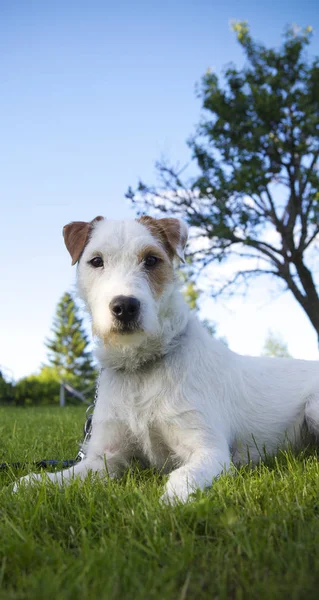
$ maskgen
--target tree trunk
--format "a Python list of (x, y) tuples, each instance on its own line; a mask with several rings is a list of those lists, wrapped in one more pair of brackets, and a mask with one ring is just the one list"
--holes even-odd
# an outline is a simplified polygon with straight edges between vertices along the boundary
[(305, 293), (300, 299), (300, 291), (298, 297), (297, 297), (290, 285), (289, 286), (294, 295), (303, 308), (317, 333), (318, 339), (318, 346), (319, 344), (319, 298), (312, 275), (310, 271), (303, 262), (302, 257), (296, 257), (293, 262), (296, 268), (298, 276), (303, 287)]

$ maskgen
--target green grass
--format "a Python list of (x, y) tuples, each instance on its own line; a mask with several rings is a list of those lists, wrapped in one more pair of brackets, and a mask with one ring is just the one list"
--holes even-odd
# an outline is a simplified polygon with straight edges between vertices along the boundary
[[(82, 484), (76, 481), (62, 489), (42, 483), (37, 488), (21, 488), (17, 494), (11, 494), (13, 480), (29, 470), (0, 472), (0, 599), (13, 599), (166, 599), (277, 599), (319, 598), (319, 470), (317, 456), (308, 452), (301, 455), (281, 454), (278, 458), (253, 470), (247, 468), (240, 470), (236, 476), (223, 476), (205, 493), (198, 492), (193, 502), (175, 507), (163, 507), (159, 503), (164, 481), (159, 475), (135, 468), (126, 473), (122, 480), (105, 483), (92, 476)], [(82, 437), (84, 408), (52, 408), (22, 409), (0, 408), (0, 461), (24, 461), (46, 458), (71, 458), (77, 453), (77, 441)]]

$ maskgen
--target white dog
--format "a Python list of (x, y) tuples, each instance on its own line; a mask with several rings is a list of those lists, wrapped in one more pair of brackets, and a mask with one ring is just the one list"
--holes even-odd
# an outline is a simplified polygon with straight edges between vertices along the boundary
[[(129, 221), (109, 221), (98, 217), (89, 223), (75, 221), (64, 227), (64, 239), (73, 264), (78, 263), (78, 289), (92, 317), (93, 332), (98, 338), (98, 358), (102, 368), (98, 396), (93, 418), (92, 436), (85, 450), (86, 457), (73, 468), (47, 476), (54, 481), (63, 482), (76, 476), (85, 477), (89, 470), (117, 477), (133, 456), (170, 474), (164, 492), (164, 501), (186, 501), (192, 491), (207, 486), (233, 463), (256, 461), (288, 443), (299, 445), (302, 441), (301, 429), (303, 425), (315, 434), (319, 434), (319, 363), (300, 360), (246, 357), (235, 354), (220, 342), (213, 339), (189, 310), (181, 294), (174, 270), (174, 258), (182, 260), (187, 237), (187, 225), (176, 219), (155, 219), (147, 217)], [(24, 479), (32, 482), (41, 476), (33, 474)]]

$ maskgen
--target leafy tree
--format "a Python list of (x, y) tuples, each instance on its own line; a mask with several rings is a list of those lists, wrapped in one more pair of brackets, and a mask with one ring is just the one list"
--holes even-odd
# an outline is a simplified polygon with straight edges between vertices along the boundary
[[(202, 291), (197, 287), (195, 282), (188, 272), (188, 274), (183, 271), (182, 270), (181, 275), (184, 280), (183, 293), (185, 300), (191, 309), (198, 313), (200, 309), (199, 303), (199, 299), (202, 293)], [(201, 319), (202, 323), (211, 335), (216, 335), (216, 326), (213, 322), (206, 319)]]
[(54, 319), (52, 331), (52, 338), (46, 341), (46, 345), (49, 351), (48, 356), (49, 363), (61, 381), (69, 383), (79, 390), (83, 390), (94, 385), (97, 374), (95, 367), (92, 360), (91, 353), (88, 348), (89, 342), (87, 334), (85, 333), (82, 320), (78, 314), (78, 310), (71, 294), (66, 292), (62, 297), (57, 306), (56, 315)]
[[(185, 270), (181, 270), (180, 273), (181, 278), (184, 283), (182, 290), (185, 300), (191, 309), (198, 313), (200, 309), (199, 301), (202, 291), (197, 286), (194, 279), (193, 273), (189, 265)], [(201, 319), (201, 321), (210, 334), (216, 337), (226, 345), (228, 345), (227, 339), (223, 336), (217, 336), (217, 329), (216, 325), (213, 321), (206, 319)]]
[(127, 194), (139, 212), (172, 213), (185, 219), (191, 226), (196, 243), (189, 244), (193, 262), (199, 269), (235, 256), (243, 267), (211, 293), (230, 291), (260, 275), (267, 275), (274, 278), (290, 291), (305, 312), (319, 336), (319, 299), (312, 263), (318, 242), (319, 226), (319, 61), (308, 57), (306, 50), (311, 37), (311, 27), (304, 30), (288, 29), (281, 49), (269, 49), (252, 39), (247, 23), (235, 23), (233, 27), (246, 56), (246, 64), (241, 71), (230, 65), (225, 71), (222, 83), (210, 69), (203, 76), (200, 94), (204, 108), (202, 119), (195, 135), (189, 142), (200, 175), (186, 181), (182, 169), (176, 169), (163, 161), (157, 165), (159, 180), (156, 186), (147, 186), (141, 182), (136, 190), (129, 189)]
[(275, 357), (292, 358), (291, 354), (289, 353), (287, 344), (283, 341), (279, 334), (274, 333), (270, 329), (267, 335), (262, 353), (262, 356)]
[(195, 281), (191, 279), (187, 280), (186, 276), (185, 278), (185, 282), (183, 288), (183, 295), (185, 300), (189, 306), (191, 310), (199, 311), (199, 299), (201, 294), (201, 290), (196, 286)]

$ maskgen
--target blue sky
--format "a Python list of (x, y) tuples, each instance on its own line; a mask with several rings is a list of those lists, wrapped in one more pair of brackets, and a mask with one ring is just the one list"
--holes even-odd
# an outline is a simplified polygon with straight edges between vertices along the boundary
[[(200, 114), (200, 101), (195, 94), (195, 85), (209, 66), (219, 72), (228, 61), (243, 65), (243, 55), (229, 26), (230, 19), (248, 20), (254, 36), (271, 45), (279, 44), (284, 26), (288, 23), (313, 26), (316, 31), (310, 52), (319, 55), (319, 15), (316, 2), (287, 1), (258, 3), (250, 1), (208, 1), (116, 2), (47, 2), (19, 0), (0, 4), (0, 64), (1, 92), (0, 99), (1, 229), (0, 364), (12, 370), (13, 376), (18, 377), (36, 370), (45, 358), (44, 338), (48, 335), (57, 301), (63, 292), (72, 286), (75, 275), (61, 237), (62, 226), (72, 220), (89, 220), (100, 213), (112, 219), (135, 216), (124, 197), (127, 186), (136, 184), (138, 177), (154, 182), (154, 163), (163, 153), (173, 161), (187, 162), (189, 154), (185, 141), (194, 130)], [(257, 285), (245, 299), (204, 302), (204, 313), (219, 324), (220, 333), (226, 335), (232, 348), (240, 352), (258, 354), (269, 326), (281, 333), (296, 356), (318, 358), (315, 334), (298, 305), (288, 296), (265, 295), (265, 288)]]

